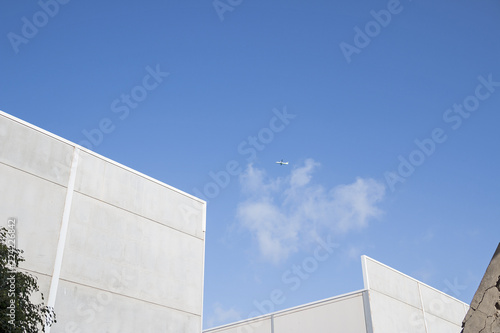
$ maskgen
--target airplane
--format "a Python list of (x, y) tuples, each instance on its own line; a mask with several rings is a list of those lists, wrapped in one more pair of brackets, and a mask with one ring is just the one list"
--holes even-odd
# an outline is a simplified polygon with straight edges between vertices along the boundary
[(289, 162), (283, 162), (283, 159), (281, 159), (281, 161), (276, 162), (277, 164), (284, 165), (288, 165)]

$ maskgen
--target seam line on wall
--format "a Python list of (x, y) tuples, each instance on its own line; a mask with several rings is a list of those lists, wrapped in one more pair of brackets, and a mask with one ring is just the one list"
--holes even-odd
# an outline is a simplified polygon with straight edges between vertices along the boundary
[(18, 171), (30, 176), (32, 176), (39, 179), (40, 180), (48, 182), (54, 185), (61, 186), (59, 187), (65, 188), (66, 186), (59, 183), (50, 179), (43, 177), (45, 176), (38, 175), (34, 173), (20, 168), (10, 164), (5, 163), (0, 161), (0, 165), (3, 165), (9, 168), (11, 168)]
[[(163, 223), (146, 216), (142, 215), (138, 213), (116, 205), (116, 204), (111, 203), (95, 197), (86, 193), (76, 190), (75, 189), (75, 193), (86, 197), (99, 202), (106, 205), (113, 207), (116, 209), (132, 214), (138, 217), (160, 225), (164, 227), (168, 228), (172, 230), (195, 238), (199, 240), (204, 241), (205, 239), (198, 236), (194, 234)], [(203, 217), (205, 215), (204, 208), (201, 213)], [(203, 233), (204, 235), (204, 230)]]

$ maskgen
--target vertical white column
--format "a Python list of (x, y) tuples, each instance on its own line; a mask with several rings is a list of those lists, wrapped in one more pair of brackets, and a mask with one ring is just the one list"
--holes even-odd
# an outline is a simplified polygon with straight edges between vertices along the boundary
[[(79, 152), (79, 148), (75, 146), (73, 154), (69, 178), (62, 219), (56, 255), (54, 266), (54, 270), (52, 276), (48, 300), (47, 301), (47, 305), (53, 308), (55, 305), (59, 280), (61, 269), (67, 233), (71, 208), (78, 164)], [(46, 332), (50, 333), (50, 327), (46, 326)]]
[(426, 314), (426, 312), (424, 306), (423, 299), (420, 286), (420, 283), (417, 282), (417, 285), (419, 294), (419, 298), (422, 310), (423, 317), (424, 323), (425, 333), (429, 332), (428, 329)]

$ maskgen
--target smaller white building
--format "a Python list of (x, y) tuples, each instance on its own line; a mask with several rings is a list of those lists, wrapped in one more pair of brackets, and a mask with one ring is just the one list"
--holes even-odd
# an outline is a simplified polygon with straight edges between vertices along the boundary
[(415, 279), (366, 256), (362, 256), (362, 262), (364, 282), (364, 289), (347, 294), (334, 297), (250, 319), (206, 330), (203, 333), (321, 333), (331, 332), (350, 333), (459, 333), (461, 329), (461, 323), (468, 309), (468, 305)]

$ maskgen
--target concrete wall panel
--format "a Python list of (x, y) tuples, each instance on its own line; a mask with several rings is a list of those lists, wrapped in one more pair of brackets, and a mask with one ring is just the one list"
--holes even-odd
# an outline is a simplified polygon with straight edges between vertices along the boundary
[(361, 333), (366, 332), (366, 326), (364, 313), (362, 293), (353, 296), (342, 298), (305, 307), (294, 310), (286, 311), (279, 313), (274, 316), (274, 333), (300, 333), (305, 332), (326, 333), (331, 331), (346, 333)]
[(466, 313), (463, 305), (455, 299), (425, 285), (420, 285), (421, 294), (425, 312), (449, 321), (453, 323), (460, 323), (464, 318)]
[(376, 291), (370, 291), (369, 293), (372, 318), (373, 332), (376, 333), (428, 333), (425, 329), (425, 324), (422, 310), (419, 309)]
[(123, 291), (125, 295), (146, 300), (155, 303), (183, 310), (201, 315), (201, 304), (203, 265), (203, 241), (196, 237), (168, 228), (163, 225), (81, 194), (75, 192), (61, 277), (65, 279), (107, 290), (109, 282), (115, 280), (117, 273), (135, 280)]
[(264, 317), (262, 318), (258, 318), (256, 319), (234, 324), (220, 328), (212, 329), (203, 332), (210, 333), (272, 333), (271, 321), (270, 317)]
[[(201, 328), (198, 316), (129, 297), (125, 297), (119, 294), (61, 280), (58, 293), (56, 308), (70, 309), (58, 315), (58, 322), (52, 328), (51, 332), (58, 333), (77, 333), (81, 332), (104, 333), (171, 332), (200, 332)], [(111, 320), (114, 318), (120, 318), (120, 320)]]
[(460, 333), (461, 331), (461, 325), (444, 320), (440, 317), (435, 316), (428, 313), (426, 313), (427, 333)]
[(418, 286), (416, 281), (408, 278), (396, 270), (390, 269), (386, 266), (369, 258), (366, 257), (366, 271), (368, 272), (367, 277), (370, 290), (375, 290), (399, 300), (417, 308), (421, 308), (419, 296)]
[(204, 237), (201, 223), (203, 208), (202, 202), (182, 194), (178, 191), (143, 177), (127, 169), (91, 154), (82, 151), (80, 158), (79, 170), (76, 181), (75, 190), (79, 192), (161, 223), (168, 226), (196, 236), (200, 238)]
[(54, 182), (64, 186), (68, 183), (73, 147), (55, 138), (40, 131), (36, 131), (18, 121), (4, 117), (0, 113), (1, 118), (0, 125), (0, 163), (3, 163)]
[(8, 218), (13, 217), (17, 219), (16, 228), (17, 247), (24, 251), (23, 256), (26, 260), (20, 266), (36, 272), (48, 275), (52, 275), (63, 211), (66, 188), (30, 174), (0, 163), (0, 185), (3, 189), (0, 193), (0, 210), (2, 217), (1, 226), (6, 226)]

